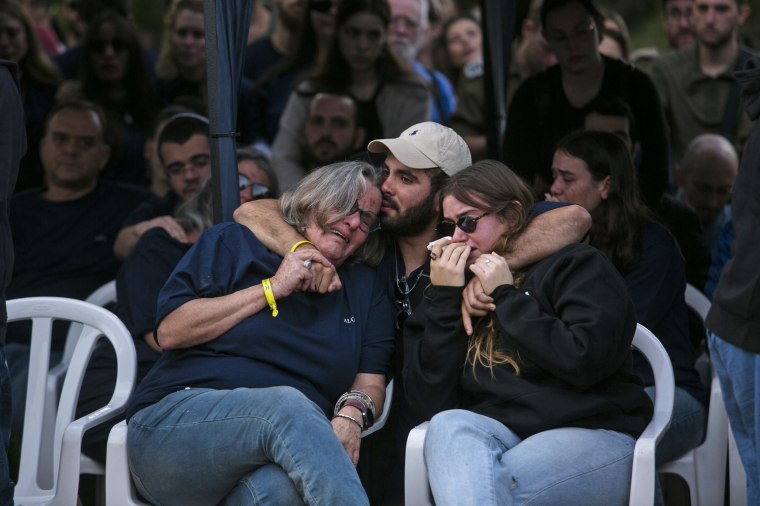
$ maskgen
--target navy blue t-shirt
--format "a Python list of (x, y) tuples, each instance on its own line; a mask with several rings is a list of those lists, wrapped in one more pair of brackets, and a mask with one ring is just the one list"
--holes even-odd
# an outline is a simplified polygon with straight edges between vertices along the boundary
[[(340, 291), (328, 294), (297, 292), (277, 301), (279, 315), (275, 319), (267, 308), (244, 320), (212, 341), (186, 349), (166, 351), (139, 386), (127, 411), (128, 418), (141, 409), (158, 401), (170, 393), (189, 387), (221, 389), (291, 386), (299, 390), (328, 414), (337, 398), (351, 387), (357, 373), (386, 374), (394, 344), (392, 309), (386, 290), (386, 280), (380, 279), (374, 270), (365, 266), (344, 266), (338, 270), (344, 286)], [(156, 329), (162, 319), (185, 303), (198, 298), (223, 296), (261, 283), (262, 279), (274, 276), (282, 258), (265, 248), (246, 227), (233, 223), (225, 223), (208, 229), (179, 263), (159, 295)]]

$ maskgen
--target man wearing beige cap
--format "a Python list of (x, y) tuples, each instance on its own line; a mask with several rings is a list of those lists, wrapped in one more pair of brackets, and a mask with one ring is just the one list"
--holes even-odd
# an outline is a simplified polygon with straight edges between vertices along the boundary
[[(384, 429), (363, 440), (359, 471), (372, 503), (400, 502), (403, 497), (404, 450), (408, 431), (421, 421), (407, 402), (401, 382), (403, 323), (416, 306), (429, 282), (429, 261), (428, 243), (436, 238), (439, 200), (438, 193), (448, 178), (471, 165), (470, 151), (462, 138), (451, 129), (434, 122), (423, 122), (410, 127), (397, 138), (373, 140), (367, 147), (370, 152), (387, 154), (382, 166), (381, 190), (383, 198), (380, 211), (381, 233), (385, 234), (387, 247), (383, 259), (377, 267), (379, 274), (389, 280), (388, 291), (397, 308), (396, 352), (392, 374), (395, 379), (394, 393), (390, 415)], [(590, 216), (580, 206), (567, 206), (545, 212), (533, 220), (508, 259), (510, 267), (521, 268), (583, 237), (590, 226)], [(284, 255), (296, 247), (314, 247), (303, 243), (305, 239), (282, 221), (276, 201), (259, 200), (245, 204), (235, 212), (235, 220), (249, 227), (264, 244), (274, 251)], [(311, 265), (315, 276), (311, 289), (324, 292), (340, 289), (340, 282), (334, 269), (327, 269), (315, 262)], [(463, 310), (475, 315), (484, 315), (488, 304), (476, 303), (477, 295), (483, 291), (477, 284), (465, 289), (470, 301), (463, 303)]]

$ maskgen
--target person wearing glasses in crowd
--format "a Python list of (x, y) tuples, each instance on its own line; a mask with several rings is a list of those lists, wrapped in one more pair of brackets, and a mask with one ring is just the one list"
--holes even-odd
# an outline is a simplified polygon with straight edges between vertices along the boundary
[[(142, 235), (116, 275), (117, 307), (116, 311), (133, 336), (138, 360), (136, 384), (140, 382), (160, 356), (162, 351), (153, 337), (156, 318), (156, 303), (160, 290), (180, 260), (196, 241), (202, 232), (213, 225), (213, 212), (211, 178), (207, 177), (200, 192), (179, 205), (172, 216), (183, 229), (189, 241), (183, 242), (175, 239), (163, 227), (153, 227)], [(77, 409), (77, 417), (89, 413), (107, 404), (113, 391), (116, 379), (117, 360), (110, 343), (104, 341), (99, 345), (90, 361), (82, 386)], [(259, 152), (250, 148), (238, 148), (237, 154), (241, 204), (263, 198), (274, 198), (278, 196), (277, 182), (267, 158)], [(98, 462), (105, 463), (107, 437), (112, 427), (125, 418), (119, 417), (86, 432), (83, 442), (83, 451)]]
[[(502, 256), (513, 248), (528, 222), (534, 204), (531, 189), (502, 163), (485, 159), (451, 177), (441, 190), (442, 226), (450, 237), (433, 244), (430, 254), (430, 286), (415, 313), (406, 321), (404, 381), (411, 404), (429, 423), (423, 452), (436, 505), (525, 504), (620, 504), (627, 503), (635, 442), (651, 418), (653, 407), (632, 367), (631, 343), (636, 327), (636, 313), (621, 276), (597, 249), (584, 244), (573, 244), (518, 270)], [(459, 312), (465, 286), (470, 279), (477, 279), (496, 307), (488, 316), (476, 319), (471, 333), (462, 324)]]
[[(404, 450), (408, 431), (423, 420), (414, 413), (405, 397), (401, 373), (403, 361), (403, 321), (416, 310), (429, 283), (429, 276), (427, 244), (435, 239), (439, 208), (439, 190), (448, 178), (471, 164), (470, 152), (462, 138), (449, 128), (433, 122), (423, 122), (410, 127), (397, 138), (373, 140), (369, 145), (369, 151), (387, 155), (383, 164), (382, 186), (383, 201), (380, 210), (381, 235), (386, 246), (384, 256), (378, 267), (389, 295), (395, 301), (396, 317), (396, 350), (393, 361), (394, 395), (389, 416), (384, 429), (368, 437), (359, 470), (372, 502), (399, 501), (403, 498)], [(588, 213), (579, 206), (565, 206), (537, 216), (508, 257), (511, 265), (526, 265), (567, 244), (580, 240), (591, 225)], [(293, 244), (300, 244), (304, 237), (277, 217), (276, 202), (263, 200), (243, 205), (235, 212), (235, 219), (249, 227), (272, 250), (285, 254)], [(466, 322), (470, 314), (481, 315), (492, 308), (491, 301), (476, 282), (467, 287), (464, 305)], [(315, 263), (314, 270), (317, 275), (316, 290), (327, 293), (341, 285), (334, 269)]]
[(582, 127), (585, 116), (585, 107), (597, 97), (620, 97), (630, 105), (636, 125), (644, 125), (639, 134), (641, 157), (639, 168), (643, 198), (648, 205), (654, 205), (668, 186), (669, 177), (667, 137), (664, 118), (655, 87), (645, 74), (624, 62), (601, 55), (599, 49), (604, 18), (593, 0), (545, 0), (539, 12), (544, 36), (559, 63), (525, 80), (516, 91), (511, 102), (504, 144), (505, 162), (540, 194), (546, 193), (551, 182), (551, 162), (555, 143), (566, 134)]
[[(369, 502), (354, 467), (359, 459), (361, 435), (381, 414), (385, 392), (385, 379), (393, 349), (392, 305), (377, 271), (359, 264), (380, 254), (378, 237), (370, 232), (375, 228), (381, 200), (375, 169), (363, 161), (333, 163), (313, 172), (280, 199), (281, 216), (300, 231), (315, 249), (295, 246), (283, 257), (265, 247), (246, 227), (230, 221), (208, 229), (181, 260), (159, 294), (155, 340), (166, 351), (139, 385), (127, 410), (129, 466), (140, 494), (154, 504), (251, 504), (328, 504), (365, 505)], [(313, 266), (321, 262), (336, 266), (343, 282), (341, 289), (323, 295), (306, 289), (314, 285)]]
[(171, 215), (178, 205), (195, 195), (211, 172), (211, 159), (209, 137), (209, 123), (206, 117), (190, 112), (183, 112), (177, 114), (165, 122), (157, 138), (156, 147), (159, 160), (162, 164), (171, 189), (160, 201), (141, 205), (129, 215), (118, 235), (113, 250), (121, 260), (127, 257), (142, 234), (153, 227), (162, 227), (175, 239), (187, 242), (187, 236), (183, 229)]

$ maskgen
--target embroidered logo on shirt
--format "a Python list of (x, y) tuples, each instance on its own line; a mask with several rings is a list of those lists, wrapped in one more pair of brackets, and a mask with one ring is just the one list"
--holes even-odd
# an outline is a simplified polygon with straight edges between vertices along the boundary
[(355, 323), (355, 318), (353, 315), (352, 317), (343, 319), (344, 323), (348, 324), (352, 324)]

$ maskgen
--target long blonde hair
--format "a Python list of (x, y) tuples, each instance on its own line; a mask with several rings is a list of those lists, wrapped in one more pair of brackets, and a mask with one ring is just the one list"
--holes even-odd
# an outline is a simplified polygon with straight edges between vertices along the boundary
[[(498, 216), (511, 225), (505, 233), (494, 242), (493, 251), (501, 255), (508, 253), (513, 249), (515, 240), (527, 226), (534, 201), (531, 190), (515, 173), (502, 163), (494, 160), (482, 160), (451, 177), (441, 191), (441, 199), (446, 196), (451, 196), (462, 203), (476, 207), (489, 214)], [(469, 342), (465, 361), (475, 372), (475, 366), (480, 365), (492, 371), (495, 365), (509, 364), (517, 374), (521, 373), (518, 361), (511, 352), (500, 349), (496, 344), (497, 331), (494, 327), (492, 319), (488, 318), (479, 321)]]

